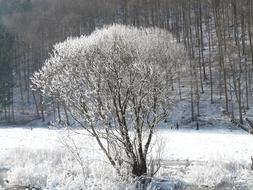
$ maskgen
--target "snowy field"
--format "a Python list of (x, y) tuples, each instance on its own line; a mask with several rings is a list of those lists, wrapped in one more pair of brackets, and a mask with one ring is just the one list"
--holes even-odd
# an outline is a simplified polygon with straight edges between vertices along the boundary
[[(80, 189), (84, 186), (86, 190), (113, 190), (126, 189), (126, 184), (120, 181), (115, 173), (99, 150), (95, 141), (83, 131), (56, 130), (39, 128), (33, 130), (22, 128), (5, 128), (0, 130), (0, 183), (3, 189), (16, 186), (34, 187), (53, 190), (64, 189), (68, 190)], [(160, 180), (165, 181), (173, 181), (182, 189), (253, 189), (251, 179), (253, 175), (250, 169), (250, 158), (253, 153), (253, 136), (240, 130), (219, 129), (213, 130), (209, 130), (205, 129), (198, 131), (190, 129), (172, 130), (167, 130), (163, 129), (156, 133), (154, 140), (158, 143), (162, 161), (162, 165), (156, 177)], [(155, 154), (158, 149), (154, 146), (151, 154)]]

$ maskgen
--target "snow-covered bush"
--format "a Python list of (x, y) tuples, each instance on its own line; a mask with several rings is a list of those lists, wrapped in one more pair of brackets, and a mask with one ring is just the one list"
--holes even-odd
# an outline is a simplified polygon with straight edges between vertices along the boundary
[(213, 187), (224, 184), (232, 184), (236, 177), (246, 175), (247, 171), (245, 164), (236, 162), (235, 161), (225, 162), (221, 159), (216, 159), (218, 160), (210, 160), (209, 162), (201, 164), (195, 165), (190, 166), (189, 169), (188, 173), (184, 178), (186, 182), (197, 186), (202, 186)]
[(147, 173), (147, 158), (155, 127), (167, 116), (173, 98), (170, 97), (170, 91), (168, 85), (168, 81), (175, 72), (177, 63), (184, 61), (185, 55), (184, 48), (173, 40), (171, 34), (164, 30), (156, 28), (137, 28), (129, 26), (117, 25), (112, 25), (96, 31), (89, 36), (82, 36), (78, 38), (71, 38), (61, 43), (56, 44), (52, 55), (45, 63), (41, 70), (35, 73), (32, 79), (33, 89), (37, 90), (44, 95), (54, 97), (67, 108), (75, 120), (91, 134), (97, 141), (101, 149), (118, 173), (125, 176), (130, 173), (134, 176), (140, 176)]
[(125, 186), (118, 178), (116, 173), (115, 173), (110, 165), (100, 161), (93, 160), (92, 162), (84, 158), (83, 161), (86, 174), (87, 175), (83, 176), (80, 165), (76, 161), (72, 154), (65, 150), (57, 150), (53, 151), (47, 150), (18, 149), (14, 151), (10, 152), (10, 158), (5, 162), (11, 165), (11, 170), (7, 172), (7, 177), (10, 186), (14, 185), (35, 187), (37, 188), (53, 190), (75, 190), (79, 189), (92, 190), (118, 190)]

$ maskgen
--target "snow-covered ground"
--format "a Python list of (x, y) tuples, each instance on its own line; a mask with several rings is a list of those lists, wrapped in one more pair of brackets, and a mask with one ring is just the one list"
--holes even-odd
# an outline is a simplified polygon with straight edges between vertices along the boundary
[[(208, 95), (203, 94), (201, 98), (199, 124), (200, 130), (196, 130), (196, 122), (191, 122), (190, 101), (183, 100), (176, 103), (167, 122), (161, 125), (154, 137), (153, 142), (156, 142), (150, 153), (154, 160), (158, 154), (161, 160), (161, 166), (148, 190), (157, 190), (152, 187), (159, 185), (165, 187), (160, 190), (174, 190), (173, 186), (186, 190), (214, 189), (221, 190), (226, 189), (230, 190), (233, 189), (240, 190), (253, 189), (253, 173), (251, 170), (251, 156), (253, 156), (253, 136), (233, 126), (230, 121), (229, 117), (223, 115), (222, 110), (218, 101), (223, 101), (216, 98), (217, 104), (210, 104), (208, 100)], [(13, 128), (1, 127), (0, 132), (0, 185), (4, 190), (9, 186), (12, 188), (18, 184), (18, 188), (32, 186), (50, 190), (77, 190), (81, 189), (90, 190), (134, 190), (130, 184), (120, 180), (104, 156), (100, 151), (95, 140), (82, 130), (77, 130), (49, 129), (39, 121), (34, 121), (23, 127)], [(180, 130), (175, 130), (177, 123)]]
[[(3, 179), (8, 180), (6, 184), (27, 186), (31, 185), (52, 190), (61, 189), (78, 189), (85, 184), (86, 190), (109, 189), (125, 189), (125, 184), (119, 180), (105, 158), (100, 152), (94, 139), (81, 130), (76, 131), (62, 130), (53, 130), (42, 128), (37, 128), (32, 130), (25, 128), (5, 128), (0, 130), (0, 178), (0, 183), (4, 184)], [(219, 186), (238, 189), (252, 189), (251, 183), (252, 173), (250, 169), (250, 158), (253, 153), (253, 136), (241, 130), (221, 129), (203, 129), (198, 131), (190, 129), (182, 129), (178, 130), (162, 129), (157, 132), (154, 140), (162, 147), (161, 152), (162, 166), (157, 175), (158, 179), (171, 180), (179, 182), (185, 185), (184, 188), (194, 189), (206, 187), (208, 189)], [(74, 150), (80, 153), (80, 157), (76, 154), (71, 153)], [(155, 147), (152, 152), (155, 153)]]

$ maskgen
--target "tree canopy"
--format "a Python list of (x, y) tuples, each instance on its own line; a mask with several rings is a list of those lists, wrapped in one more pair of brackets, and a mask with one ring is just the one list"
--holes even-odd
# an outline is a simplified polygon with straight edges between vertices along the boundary
[(50, 96), (55, 98), (68, 108), (72, 115), (78, 123), (92, 134), (97, 140), (101, 148), (113, 166), (121, 173), (123, 166), (130, 166), (132, 175), (139, 176), (147, 173), (147, 165), (146, 160), (155, 127), (164, 120), (168, 113), (172, 100), (167, 84), (166, 78), (174, 72), (175, 72), (177, 63), (184, 61), (185, 54), (183, 46), (176, 43), (167, 31), (155, 28), (144, 29), (121, 25), (114, 25), (95, 31), (89, 36), (82, 36), (79, 38), (70, 38), (64, 42), (56, 44), (52, 55), (45, 63), (41, 70), (35, 73), (32, 78), (33, 86), (46, 96)]

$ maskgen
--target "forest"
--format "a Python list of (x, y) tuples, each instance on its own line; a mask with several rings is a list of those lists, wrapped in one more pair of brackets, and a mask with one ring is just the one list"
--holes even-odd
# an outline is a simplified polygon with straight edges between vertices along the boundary
[(33, 72), (38, 70), (49, 55), (55, 43), (62, 41), (71, 36), (78, 36), (90, 34), (94, 30), (107, 24), (116, 23), (131, 25), (139, 27), (158, 27), (170, 31), (178, 42), (183, 44), (189, 56), (189, 61), (177, 76), (171, 77), (169, 84), (180, 96), (182, 90), (187, 91), (187, 100), (191, 101), (192, 120), (196, 121), (200, 113), (199, 107), (202, 93), (208, 93), (210, 102), (220, 101), (225, 113), (229, 115), (234, 122), (241, 125), (244, 121), (243, 117), (251, 107), (252, 91), (253, 52), (252, 37), (252, 0), (246, 0), (239, 1), (233, 0), (220, 1), (216, 0), (193, 0), (189, 1), (167, 0), (127, 0), (91, 1), (76, 0), (75, 4), (68, 0), (38, 1), (20, 0), (2, 1), (0, 7), (1, 23), (1, 76), (0, 92), (1, 106), (1, 120), (8, 123), (25, 122), (40, 118), (44, 120), (47, 115), (53, 112), (54, 118), (59, 120), (67, 114), (63, 105), (56, 101), (45, 100), (30, 89), (30, 78)]

